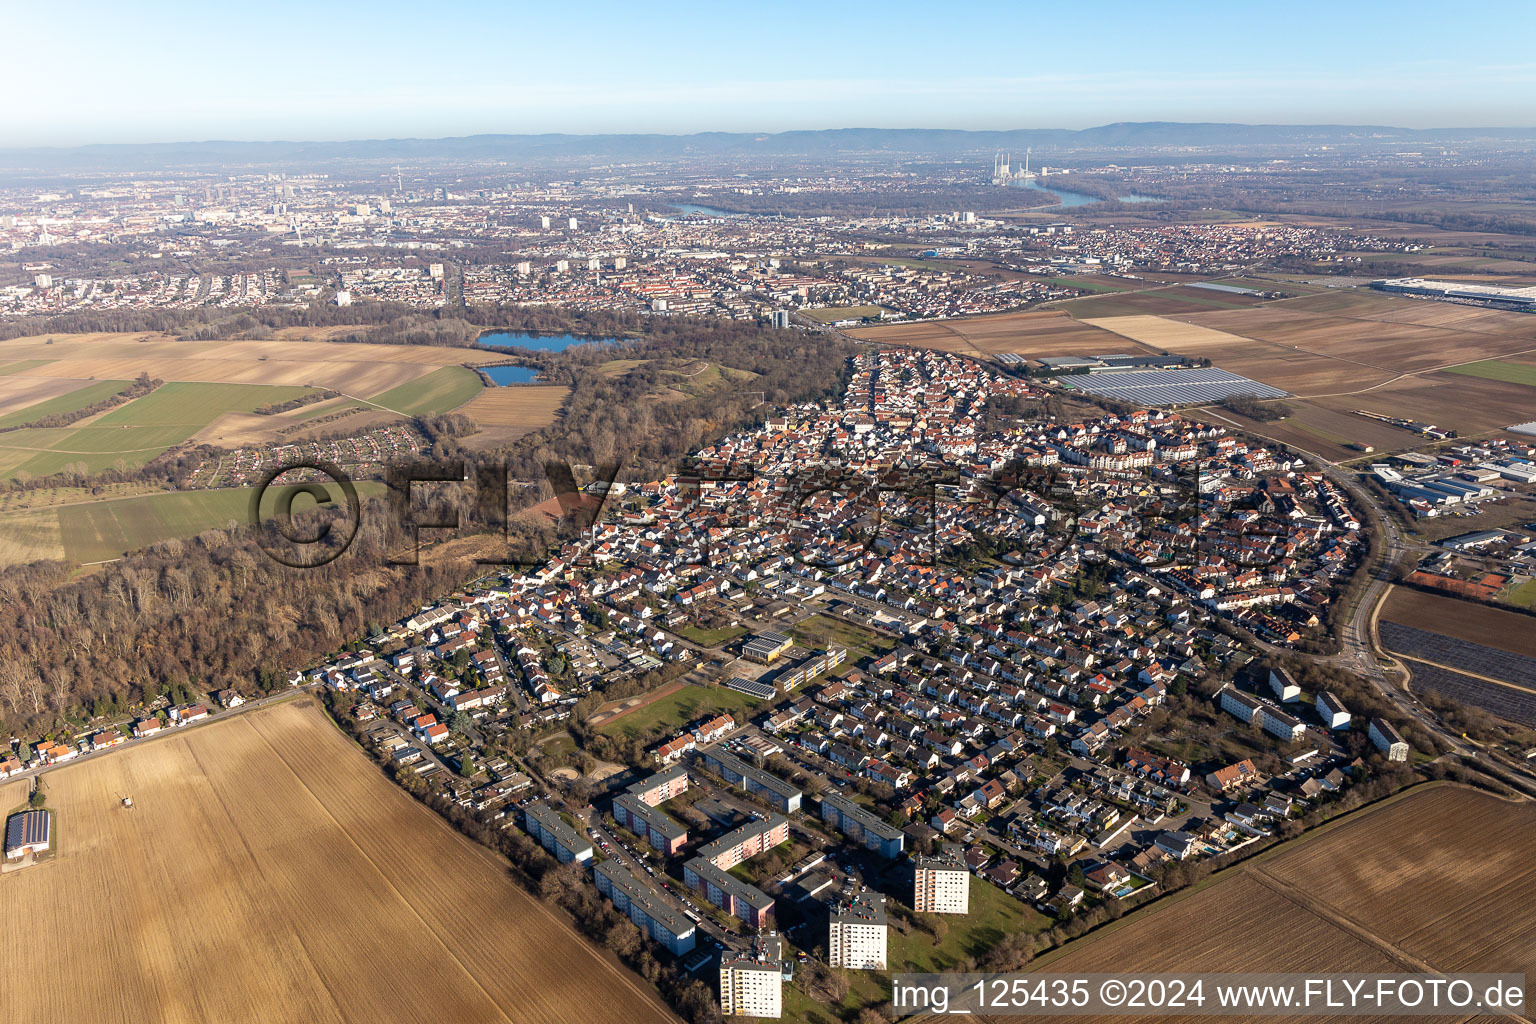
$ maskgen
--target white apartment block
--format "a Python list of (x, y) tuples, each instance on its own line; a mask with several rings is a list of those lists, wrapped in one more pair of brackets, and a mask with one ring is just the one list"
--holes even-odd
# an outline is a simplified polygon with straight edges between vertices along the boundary
[(956, 847), (947, 847), (944, 852), (931, 857), (921, 856), (914, 859), (914, 909), (920, 913), (967, 914), (970, 874)]
[(1374, 718), (1369, 721), (1368, 736), (1377, 749), (1385, 755), (1388, 761), (1403, 762), (1407, 760), (1410, 748), (1408, 744), (1393, 726), (1384, 719)]
[(776, 935), (770, 933), (757, 939), (750, 951), (723, 955), (720, 964), (720, 1000), (722, 1015), (764, 1018), (779, 1018), (782, 1014), (782, 942)]
[(885, 970), (887, 963), (887, 937), (888, 929), (885, 896), (867, 889), (847, 895), (834, 910), (830, 920), (828, 948), (829, 962), (833, 968), (872, 970)]

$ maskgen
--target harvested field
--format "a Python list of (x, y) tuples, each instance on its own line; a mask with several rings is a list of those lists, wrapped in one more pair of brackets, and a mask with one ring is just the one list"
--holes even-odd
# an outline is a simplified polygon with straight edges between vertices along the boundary
[(1360, 393), (1318, 397), (1316, 403), (1325, 407), (1350, 411), (1362, 409), (1384, 415), (1403, 416), (1457, 430), (1463, 435), (1476, 435), (1532, 419), (1536, 412), (1536, 399), (1525, 385), (1466, 377), (1447, 373), (1402, 378)]
[(1379, 621), (1396, 623), (1530, 658), (1536, 658), (1536, 617), (1403, 587), (1393, 587), (1380, 609)]
[(11, 375), (31, 378), (134, 379), (141, 371), (167, 381), (324, 386), (365, 398), (421, 377), (438, 367), (463, 363), (466, 350), (433, 346), (354, 344), (288, 340), (183, 342), (155, 334), (62, 334), (0, 341), (0, 364), (42, 359), (52, 364), (11, 371)]
[(988, 356), (1013, 352), (1029, 358), (1058, 355), (1126, 353), (1143, 355), (1152, 353), (1148, 348), (1126, 338), (1102, 330), (1059, 311), (997, 314), (967, 318), (851, 329), (847, 333), (855, 337), (880, 343), (929, 348), (973, 356)]
[[(1272, 439), (1321, 456), (1334, 462), (1376, 457), (1385, 452), (1415, 448), (1422, 444), (1422, 435), (1353, 413), (1287, 398), (1283, 403), (1293, 410), (1284, 420), (1260, 422), (1222, 408), (1203, 411), (1200, 415), (1237, 425), (1247, 432)], [(1377, 452), (1369, 456), (1350, 447), (1354, 442), (1373, 446)]]
[(1265, 300), (1255, 296), (1182, 286), (1122, 294), (1063, 300), (1058, 306), (1080, 319), (1087, 319), (1145, 314), (1163, 315), (1205, 312), (1213, 310), (1250, 308)]
[[(1451, 785), (1431, 785), (1356, 814), (1229, 871), (1193, 893), (1155, 904), (1120, 927), (1083, 938), (1040, 968), (1044, 972), (1217, 971), (1378, 972), (1475, 971), (1536, 973), (1536, 864), (1529, 856), (1529, 836), (1536, 831), (1536, 804), (1507, 802), (1485, 793)], [(1332, 1020), (1326, 1017), (1272, 1018), (1276, 1020)], [(1463, 1020), (1462, 1015), (1423, 1020)], [(1355, 1021), (1395, 1019), (1351, 1017)]]
[(1304, 313), (1289, 306), (1285, 304), (1244, 311), (1194, 314), (1187, 318), (1196, 323), (1302, 351), (1396, 372), (1422, 372), (1460, 363), (1536, 349), (1536, 339), (1530, 334), (1504, 334), (1385, 320), (1350, 318)]
[(48, 511), (0, 515), (0, 566), (20, 564), (42, 560), (63, 560), (66, 556), (60, 525), (56, 513)]
[[(0, 878), (0, 913), (28, 923), (29, 942), (15, 943), (0, 965), (0, 988), (15, 1019), (144, 1022), (280, 1020), (382, 1022), (433, 1019), (551, 1024), (674, 1020), (650, 988), (576, 936), (568, 925), (507, 879), (504, 862), (459, 835), (396, 787), (308, 701), (266, 708), (49, 773), (49, 806), (57, 812), (61, 851), (52, 861)], [(122, 794), (135, 798), (132, 811), (119, 806)]]
[(499, 433), (511, 438), (548, 425), (554, 422), (569, 394), (569, 387), (554, 385), (548, 386), (531, 385), (486, 388), (461, 410), (483, 428), (497, 428)]

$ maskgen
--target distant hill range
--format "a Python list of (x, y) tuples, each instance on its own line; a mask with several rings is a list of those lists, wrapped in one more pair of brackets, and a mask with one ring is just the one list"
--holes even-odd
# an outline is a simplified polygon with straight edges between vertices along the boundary
[(1080, 130), (1048, 129), (973, 131), (934, 129), (840, 129), (759, 134), (710, 132), (687, 135), (639, 134), (598, 134), (482, 135), (436, 139), (394, 139), (327, 142), (216, 142), (92, 145), (70, 148), (0, 148), (0, 168), (15, 170), (121, 170), (168, 167), (309, 165), (353, 161), (376, 162), (483, 160), (555, 161), (571, 159), (664, 160), (697, 157), (831, 157), (881, 153), (950, 158), (1007, 150), (1020, 155), (1031, 146), (1038, 156), (1131, 153), (1171, 147), (1223, 150), (1322, 146), (1387, 147), (1504, 142), (1527, 146), (1536, 141), (1536, 128), (1468, 128), (1418, 129), (1357, 125), (1252, 125), (1215, 123), (1127, 122)]

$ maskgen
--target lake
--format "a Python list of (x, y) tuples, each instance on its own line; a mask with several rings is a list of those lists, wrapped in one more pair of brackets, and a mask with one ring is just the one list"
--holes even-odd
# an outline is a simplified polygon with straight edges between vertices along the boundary
[[(1063, 208), (1079, 207), (1103, 202), (1099, 197), (1068, 191), (1058, 187), (1041, 185), (1037, 179), (1029, 179), (1025, 181), (1024, 188), (1031, 190), (1050, 193), (1060, 197), (1059, 206)], [(1133, 194), (1117, 196), (1118, 201), (1129, 203), (1158, 202), (1158, 198)]]
[(560, 351), (575, 345), (586, 344), (616, 344), (618, 339), (581, 336), (566, 334), (547, 334), (539, 335), (523, 332), (496, 331), (480, 335), (475, 344), (482, 347), (509, 346), (544, 351)]
[(520, 366), (505, 365), (480, 368), (494, 383), (501, 386), (532, 383), (536, 380), (539, 371), (535, 368)]

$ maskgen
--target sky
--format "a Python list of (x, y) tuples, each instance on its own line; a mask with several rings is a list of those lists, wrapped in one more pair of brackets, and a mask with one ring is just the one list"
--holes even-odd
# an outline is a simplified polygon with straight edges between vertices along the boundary
[(840, 127), (1081, 128), (1121, 121), (1384, 124), (1404, 127), (1529, 126), (1536, 120), (1536, 1), (1489, 0), (1463, 10), (1444, 2), (1134, 3), (1069, 4), (890, 2), (667, 3), (375, 0), (225, 2), (53, 0), (8, 5), (0, 70), (0, 147), (209, 140), (325, 140), (457, 136), (481, 133), (775, 131)]

